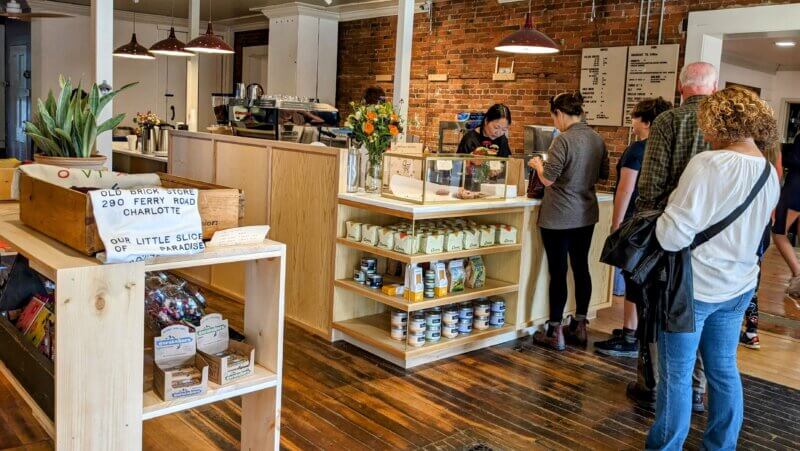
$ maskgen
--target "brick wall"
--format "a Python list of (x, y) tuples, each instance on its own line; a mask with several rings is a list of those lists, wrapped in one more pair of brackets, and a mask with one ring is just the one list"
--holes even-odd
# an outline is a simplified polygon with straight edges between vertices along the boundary
[[(562, 52), (551, 56), (506, 55), (494, 51), (495, 43), (522, 25), (527, 2), (500, 4), (495, 0), (435, 0), (432, 33), (427, 14), (415, 15), (409, 112), (409, 133), (421, 136), (427, 144), (436, 147), (438, 142), (438, 125), (440, 120), (452, 120), (458, 111), (483, 111), (494, 102), (506, 103), (512, 110), (513, 123), (510, 130), (510, 145), (515, 152), (522, 152), (523, 124), (550, 124), (547, 99), (558, 92), (578, 89), (581, 48), (588, 47), (635, 45), (639, 16), (639, 0), (596, 0), (596, 20), (590, 23), (591, 0), (576, 1), (534, 0), (532, 6), (534, 26), (561, 44)], [(396, 16), (339, 23), (337, 105), (344, 115), (349, 111), (349, 101), (360, 100), (366, 87), (378, 84), (391, 96), (392, 83), (375, 83), (375, 75), (394, 74)], [(680, 33), (681, 21), (692, 11), (774, 3), (793, 3), (789, 1), (729, 0), (670, 0), (665, 10), (663, 44), (680, 43), (682, 59), (686, 36)], [(629, 129), (621, 127), (597, 127), (611, 151), (612, 169), (627, 143)], [(513, 82), (494, 82), (492, 78), (496, 56), (501, 56), (501, 66), (509, 66), (514, 57), (517, 80)], [(655, 44), (658, 36), (660, 1), (653, 0), (649, 43)], [(448, 82), (427, 82), (429, 73), (448, 73)]]

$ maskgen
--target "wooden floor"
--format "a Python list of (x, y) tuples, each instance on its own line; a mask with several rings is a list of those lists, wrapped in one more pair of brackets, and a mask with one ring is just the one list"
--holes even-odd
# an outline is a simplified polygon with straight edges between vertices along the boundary
[(791, 272), (775, 247), (771, 245), (766, 254), (762, 266), (762, 272), (761, 285), (759, 291), (759, 310), (769, 316), (774, 316), (791, 319), (800, 322), (800, 304), (793, 301), (785, 297), (784, 293), (791, 275)]

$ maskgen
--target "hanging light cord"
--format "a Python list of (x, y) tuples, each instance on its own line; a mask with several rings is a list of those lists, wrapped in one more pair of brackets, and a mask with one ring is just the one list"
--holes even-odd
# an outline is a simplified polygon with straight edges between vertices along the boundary
[(139, 0), (134, 0), (133, 17), (133, 32), (135, 35), (136, 31), (136, 5), (138, 4)]
[(176, 1), (172, 0), (171, 7), (171, 26), (174, 27), (175, 21), (175, 17), (174, 10), (175, 2)]

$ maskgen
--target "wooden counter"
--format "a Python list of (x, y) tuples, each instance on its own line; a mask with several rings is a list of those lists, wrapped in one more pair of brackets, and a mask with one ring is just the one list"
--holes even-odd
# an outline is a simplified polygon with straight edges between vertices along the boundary
[(130, 151), (127, 142), (114, 142), (112, 146), (113, 148), (113, 170), (118, 172), (137, 173), (167, 172), (168, 159), (166, 156), (159, 156), (152, 154), (143, 154), (137, 151)]

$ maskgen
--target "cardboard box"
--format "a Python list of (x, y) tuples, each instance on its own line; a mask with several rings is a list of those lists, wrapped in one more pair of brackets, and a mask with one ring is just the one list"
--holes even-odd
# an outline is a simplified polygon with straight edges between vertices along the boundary
[[(156, 393), (166, 401), (178, 400), (202, 395), (206, 393), (208, 388), (208, 368), (203, 358), (197, 355), (196, 340), (195, 334), (186, 325), (173, 325), (161, 330), (161, 335), (154, 339), (154, 375), (153, 386)], [(190, 385), (180, 386), (173, 385), (185, 379), (186, 367), (195, 368), (199, 373), (200, 377), (198, 382)]]
[[(211, 381), (219, 385), (226, 385), (253, 374), (255, 370), (254, 353), (255, 349), (252, 345), (235, 341), (230, 341), (228, 321), (223, 319), (220, 314), (216, 313), (202, 317), (200, 326), (196, 330), (198, 351), (209, 367), (209, 377)], [(233, 361), (233, 355), (218, 356), (223, 353), (235, 354), (249, 358), (248, 362), (236, 365)]]
[[(20, 220), (30, 227), (72, 248), (91, 256), (104, 249), (95, 221), (90, 196), (80, 191), (62, 187), (22, 174), (19, 181), (20, 199)], [(216, 231), (238, 227), (244, 212), (244, 194), (239, 190), (160, 173), (162, 188), (195, 188), (199, 190), (198, 207), (201, 219), (204, 239), (210, 239)]]

